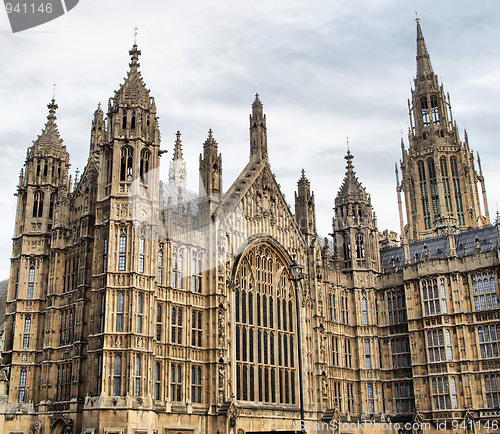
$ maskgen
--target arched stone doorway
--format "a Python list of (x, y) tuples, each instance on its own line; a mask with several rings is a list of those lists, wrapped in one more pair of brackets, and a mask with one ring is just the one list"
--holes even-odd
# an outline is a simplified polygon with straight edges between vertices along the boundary
[(66, 421), (62, 419), (59, 419), (54, 423), (52, 427), (51, 434), (68, 434), (72, 432), (71, 425), (71, 424)]

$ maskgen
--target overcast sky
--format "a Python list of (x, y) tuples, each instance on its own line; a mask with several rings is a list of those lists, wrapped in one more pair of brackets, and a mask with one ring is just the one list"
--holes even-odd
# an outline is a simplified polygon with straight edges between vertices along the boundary
[(83, 0), (65, 16), (32, 30), (12, 35), (6, 13), (0, 13), (1, 60), (0, 199), (2, 222), (0, 229), (0, 278), (8, 278), (16, 202), (15, 194), (19, 171), (25, 160), (26, 151), (45, 123), (53, 83), (57, 83), (58, 127), (71, 156), (72, 170), (84, 168), (88, 153), (91, 119), (99, 101), (106, 110), (108, 101), (127, 73), (134, 29), (137, 25), (142, 75), (156, 100), (163, 148), (171, 151), (162, 157), (162, 170), (165, 177), (177, 129), (181, 130), (188, 171), (188, 189), (198, 189), (198, 155), (211, 127), (223, 157), (223, 184), (226, 191), (249, 159), (248, 117), (255, 92), (259, 92), (267, 118), (270, 164), (292, 208), (293, 193), (303, 167), (315, 193), (318, 233), (330, 233), (333, 202), (344, 176), (347, 135), (359, 179), (371, 194), (380, 229), (399, 229), (393, 164), (400, 159), (401, 130), (407, 145), (408, 112), (407, 102), (415, 72), (415, 11), (417, 7), (433, 66), (451, 97), (454, 115), (462, 134), (466, 127), (472, 149), (481, 153), (492, 218), (500, 201), (500, 157), (498, 152), (500, 107), (500, 1), (431, 1), (371, 0), (361, 1), (315, 0), (221, 0), (214, 2), (199, 0), (119, 0)]

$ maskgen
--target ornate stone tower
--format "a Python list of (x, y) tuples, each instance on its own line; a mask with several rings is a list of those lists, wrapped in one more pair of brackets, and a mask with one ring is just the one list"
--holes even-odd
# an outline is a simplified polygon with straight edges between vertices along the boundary
[[(402, 178), (402, 185), (398, 185), (398, 191), (404, 190), (407, 220), (404, 236), (411, 240), (416, 240), (432, 236), (449, 227), (461, 229), (481, 227), (489, 223), (489, 215), (481, 216), (480, 201), (476, 182), (481, 182), (484, 191), (484, 179), (475, 171), (474, 158), (469, 146), (467, 134), (463, 143), (460, 141), (458, 129), (453, 119), (449, 95), (445, 96), (443, 86), (438, 84), (438, 77), (433, 71), (418, 17), (417, 20), (417, 53), (416, 57), (417, 69), (412, 92), (412, 101), (408, 101), (410, 118), (409, 149), (402, 148), (403, 157), (401, 162)], [(484, 206), (487, 211), (486, 195), (484, 194)]]
[(263, 106), (257, 93), (255, 99), (252, 105), (252, 113), (250, 116), (250, 160), (253, 161), (267, 160), (268, 156), (267, 149), (267, 138), (266, 117), (263, 113)]
[[(109, 101), (105, 132), (99, 135), (99, 127), (104, 127), (101, 114), (97, 111), (94, 119), (92, 140), (98, 148), (101, 169), (99, 173), (99, 189), (96, 206), (96, 222), (89, 336), (89, 356), (93, 367), (90, 380), (89, 395), (99, 397), (101, 409), (113, 408), (115, 412), (130, 407), (134, 398), (144, 409), (144, 420), (152, 422), (153, 383), (149, 379), (156, 360), (150, 350), (155, 343), (156, 282), (159, 239), (161, 235), (158, 225), (160, 136), (154, 99), (144, 84), (139, 68), (138, 58), (141, 53), (135, 43), (130, 51), (131, 59), (130, 68), (124, 82)], [(98, 134), (103, 140), (94, 140)]]
[(55, 112), (58, 107), (53, 99), (48, 106), (49, 110), (48, 120), (41, 134), (27, 151), (26, 161), (20, 175), (17, 194), (18, 200), (11, 266), (11, 274), (7, 300), (5, 332), (6, 336), (3, 360), (6, 365), (10, 365), (10, 378), (20, 379), (9, 387), (9, 402), (33, 409), (33, 402), (38, 402), (47, 389), (47, 379), (41, 381), (42, 373), (41, 361), (45, 358), (42, 352), (45, 336), (44, 311), (49, 290), (54, 284), (49, 273), (51, 238), (51, 234), (55, 219), (57, 203), (65, 201), (70, 189), (70, 182), (68, 178), (69, 156), (58, 131)]
[(314, 193), (310, 193), (310, 181), (306, 178), (304, 169), (302, 170), (301, 177), (297, 184), (298, 191), (295, 194), (295, 216), (298, 224), (302, 232), (306, 235), (316, 235), (315, 207), (314, 198)]
[(170, 164), (169, 175), (169, 182), (175, 186), (183, 189), (184, 191), (186, 188), (186, 164), (183, 158), (182, 149), (182, 143), (180, 139), (181, 134), (178, 130), (176, 134), (176, 139), (173, 158)]
[(339, 261), (341, 268), (348, 270), (364, 269), (379, 270), (379, 255), (376, 217), (372, 209), (371, 198), (359, 181), (356, 176), (352, 162), (353, 156), (348, 149), (345, 158), (347, 162), (346, 173), (341, 187), (335, 200), (335, 216), (333, 220), (333, 229), (335, 240), (336, 257)]

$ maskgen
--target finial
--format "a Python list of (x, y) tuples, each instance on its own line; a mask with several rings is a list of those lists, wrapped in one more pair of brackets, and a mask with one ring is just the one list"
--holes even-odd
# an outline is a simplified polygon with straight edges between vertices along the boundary
[(137, 36), (138, 32), (137, 29), (138, 31), (137, 25), (134, 29), (134, 45), (137, 45)]
[(415, 9), (416, 20), (415, 20), (418, 24), (420, 20), (418, 16), (418, 13)]
[(53, 93), (52, 100), (55, 101), (55, 96), (56, 84), (53, 84)]
[(259, 98), (259, 94), (257, 93), (256, 92), (254, 101), (252, 105), (253, 106), (255, 107), (257, 105), (262, 106), (262, 103)]
[(353, 160), (353, 155), (351, 154), (349, 149), (348, 149), (345, 157), (344, 157), (347, 162), (347, 164), (346, 169), (351, 170), (353, 169), (352, 158)]
[(349, 147), (349, 139), (350, 138), (346, 137), (347, 143), (347, 152), (349, 153), (350, 152)]

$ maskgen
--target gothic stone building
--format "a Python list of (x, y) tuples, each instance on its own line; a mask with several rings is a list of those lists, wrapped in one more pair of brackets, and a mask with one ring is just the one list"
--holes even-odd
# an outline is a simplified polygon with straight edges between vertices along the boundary
[[(304, 171), (298, 182), (294, 213), (283, 197), (268, 160), (266, 115), (257, 95), (250, 116), (250, 154), (248, 164), (226, 193), (222, 189), (222, 158), (211, 130), (199, 159), (200, 193), (185, 191), (186, 171), (178, 132), (168, 183), (160, 183), (158, 170), (162, 153), (156, 105), (140, 74), (138, 45), (132, 46), (130, 68), (123, 84), (110, 100), (106, 115), (99, 106), (92, 121), (89, 158), (80, 180), (69, 177), (69, 155), (56, 127), (56, 101), (49, 103), (49, 117), (42, 132), (29, 149), (20, 176), (6, 319), (0, 428), (9, 433), (240, 433), (299, 430), (299, 385), (303, 385), (305, 418), (308, 432), (329, 432), (330, 421), (415, 422), (457, 431), (481, 431), (498, 423), (500, 383), (498, 283), (500, 219), (490, 225), (480, 158), (477, 171), (466, 133), (463, 142), (452, 116), (450, 102), (433, 71), (420, 26), (417, 21), (417, 73), (410, 103), (409, 147), (402, 144), (401, 181), (396, 167), (401, 239), (399, 246), (392, 234), (379, 234), (369, 194), (356, 178), (352, 156), (348, 151), (345, 177), (334, 203), (333, 241), (317, 236), (314, 197)], [(304, 268), (297, 299), (287, 269), (294, 257)], [(299, 377), (299, 347), (302, 351), (303, 381)], [(299, 342), (297, 319), (304, 334)], [(350, 425), (341, 432), (358, 430)]]

